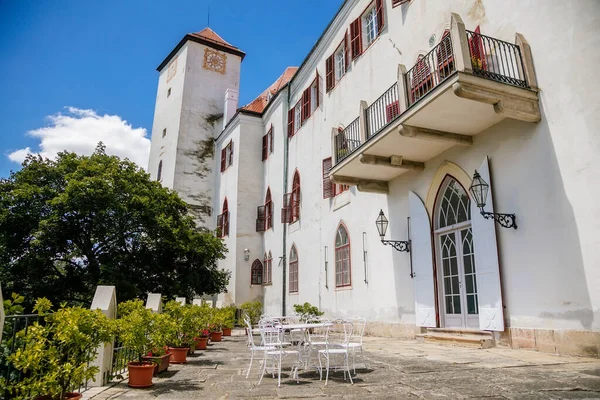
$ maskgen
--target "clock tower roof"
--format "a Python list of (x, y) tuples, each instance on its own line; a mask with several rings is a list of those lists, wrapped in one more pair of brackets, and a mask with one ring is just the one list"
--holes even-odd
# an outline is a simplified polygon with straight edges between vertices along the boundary
[(245, 53), (241, 50), (226, 41), (209, 27), (207, 27), (198, 32), (186, 34), (178, 44), (157, 68), (159, 72), (166, 66), (171, 59), (188, 40), (193, 41), (224, 52), (239, 56), (243, 60)]

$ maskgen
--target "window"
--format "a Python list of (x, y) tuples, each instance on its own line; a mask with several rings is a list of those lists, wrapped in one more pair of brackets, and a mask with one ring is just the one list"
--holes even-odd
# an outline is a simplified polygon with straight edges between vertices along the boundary
[(300, 207), (300, 180), (298, 171), (295, 171), (292, 188), (292, 192), (284, 194), (283, 203), (282, 213), (281, 215), (282, 223), (293, 223), (299, 219)]
[(346, 228), (343, 224), (340, 224), (336, 233), (335, 248), (335, 265), (336, 287), (351, 286), (351, 272), (350, 249), (350, 244), (348, 234)]
[(443, 35), (440, 41), (441, 45), (438, 47), (437, 56), (437, 68), (440, 75), (440, 79), (443, 79), (449, 76), (454, 71), (453, 56), (452, 45), (450, 36), (450, 32), (446, 30)]
[(263, 284), (268, 284), (272, 283), (272, 255), (270, 251), (269, 250), (268, 256), (265, 252), (264, 259), (263, 281)]
[(161, 181), (162, 177), (162, 172), (163, 164), (162, 160), (160, 160), (158, 166), (157, 177), (157, 181)]
[(348, 185), (335, 184), (331, 181), (329, 176), (329, 172), (332, 167), (332, 157), (325, 158), (322, 163), (323, 183), (323, 199), (334, 197), (350, 189)]
[(251, 267), (251, 284), (254, 285), (262, 285), (263, 283), (263, 265), (260, 260), (256, 259), (253, 263)]
[(301, 122), (303, 125), (305, 121), (310, 117), (311, 113), (311, 89), (310, 87), (305, 89), (303, 93), (301, 103), (302, 101), (302, 109)]
[(272, 204), (270, 188), (268, 188), (265, 200), (265, 205), (257, 207), (256, 232), (264, 232), (272, 227), (273, 215), (273, 204)]
[(302, 122), (301, 109), (301, 102), (299, 101), (294, 108), (294, 134), (298, 131), (301, 126)]
[(268, 157), (269, 153), (273, 153), (273, 127), (272, 124), (269, 130), (266, 135), (263, 136), (262, 141), (262, 161), (264, 161), (268, 159)]
[(375, 6), (369, 10), (363, 18), (366, 34), (367, 41), (366, 42), (366, 46), (368, 46), (376, 39), (378, 35), (378, 31), (377, 12)]
[(233, 143), (231, 140), (221, 151), (221, 172), (224, 172), (227, 168), (233, 164)]
[(357, 58), (362, 52), (362, 30), (361, 19), (359, 18), (351, 23), (350, 28), (350, 42), (352, 58), (353, 60)]
[(343, 44), (336, 50), (335, 57), (335, 80), (337, 84), (342, 77), (346, 71), (346, 52)]
[(171, 93), (171, 88), (168, 88), (167, 95), (167, 97), (170, 97)]
[(167, 129), (165, 127), (162, 132), (162, 136), (163, 138), (165, 137), (167, 133)]
[(229, 218), (228, 203), (226, 197), (223, 204), (222, 213), (217, 216), (217, 236), (221, 238), (229, 235)]
[[(381, 33), (385, 23), (384, 17), (383, 0), (375, 0), (372, 4), (362, 16), (351, 23), (350, 28), (350, 44), (352, 52), (352, 59), (354, 59), (360, 55)], [(362, 37), (363, 33), (366, 35), (366, 42), (363, 49)]]
[(331, 56), (326, 61), (326, 90), (329, 91), (338, 83), (348, 70), (350, 62), (350, 52), (349, 54), (350, 47), (348, 41), (348, 33), (346, 32), (342, 41)]
[(289, 261), (289, 293), (298, 293), (298, 258), (297, 251), (295, 245), (292, 245), (290, 252)]
[(313, 112), (317, 109), (319, 105), (318, 84), (318, 74), (317, 77), (313, 82), (310, 87), (310, 114), (312, 115)]

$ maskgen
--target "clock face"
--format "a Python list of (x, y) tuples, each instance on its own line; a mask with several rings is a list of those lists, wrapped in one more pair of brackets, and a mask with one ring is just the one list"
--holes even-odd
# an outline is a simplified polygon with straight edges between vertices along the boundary
[(211, 70), (225, 75), (226, 69), (226, 55), (215, 50), (210, 49), (206, 47), (204, 57), (204, 69)]

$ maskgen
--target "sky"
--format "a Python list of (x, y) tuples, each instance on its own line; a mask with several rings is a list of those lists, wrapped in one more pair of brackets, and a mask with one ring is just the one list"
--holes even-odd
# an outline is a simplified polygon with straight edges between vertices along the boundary
[(140, 0), (0, 0), (0, 127), (0, 178), (8, 177), (11, 170), (18, 170), (23, 159), (29, 152), (53, 158), (60, 151), (67, 150), (90, 155), (99, 140), (104, 142), (108, 153), (130, 158), (146, 169), (158, 79), (156, 68), (186, 33), (199, 31), (206, 27), (210, 7), (210, 27), (224, 39), (246, 53), (241, 72), (240, 105), (247, 104), (278, 78), (287, 66), (299, 66), (339, 8), (344, 0), (303, 0), (299, 2), (286, 2), (279, 0), (178, 0), (174, 1)]

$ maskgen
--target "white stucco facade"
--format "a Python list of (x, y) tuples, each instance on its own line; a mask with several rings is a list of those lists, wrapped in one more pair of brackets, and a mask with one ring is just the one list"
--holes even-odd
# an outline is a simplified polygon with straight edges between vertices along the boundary
[[(597, 201), (600, 145), (596, 127), (600, 125), (600, 103), (595, 68), (600, 62), (600, 4), (594, 0), (565, 1), (415, 0), (394, 7), (391, 0), (382, 1), (385, 25), (375, 40), (354, 59), (332, 89), (326, 88), (327, 60), (340, 47), (351, 26), (376, 0), (347, 0), (292, 79), (273, 96), (260, 112), (240, 108), (222, 132), (219, 121), (214, 129), (215, 158), (201, 185), (183, 173), (192, 165), (185, 155), (194, 139), (160, 138), (163, 125), (180, 133), (198, 122), (193, 116), (211, 109), (212, 98), (222, 114), (226, 89), (239, 86), (239, 63), (216, 84), (212, 75), (177, 75), (166, 85), (166, 67), (160, 74), (150, 162), (151, 175), (163, 156), (163, 184), (178, 191), (188, 201), (190, 188), (202, 188), (203, 193), (212, 193), (213, 227), (226, 197), (229, 211), (229, 235), (223, 238), (230, 252), (219, 265), (233, 273), (227, 293), (220, 296), (223, 302), (236, 304), (260, 298), (268, 315), (292, 313), (294, 304), (310, 302), (331, 316), (362, 316), (368, 319), (372, 334), (412, 337), (430, 327), (494, 330), (496, 340), (518, 347), (561, 353), (597, 355), (600, 348), (600, 206)], [(448, 295), (443, 276), (442, 243), (449, 228), (439, 225), (441, 199), (450, 179), (467, 191), (475, 170), (483, 170), (490, 189), (486, 212), (515, 213), (518, 229), (504, 228), (490, 220), (484, 220), (471, 197), (471, 215), (451, 232), (462, 240), (459, 280), (463, 321), (454, 323), (444, 300)], [(471, 62), (467, 57), (465, 70), (459, 69), (461, 48), (468, 58), (471, 44), (461, 44), (457, 34), (462, 27), (515, 46), (517, 33), (529, 44), (532, 63), (527, 64), (527, 47), (520, 47), (525, 72), (520, 73), (528, 89), (472, 77)], [(399, 87), (400, 115), (367, 142), (363, 120), (361, 124), (361, 144), (347, 159), (336, 162), (335, 136), (365, 111), (362, 107), (374, 104), (395, 83)], [(456, 73), (445, 82), (457, 81), (445, 89), (443, 81), (409, 109), (411, 90), (403, 73), (437, 46), (447, 29), (451, 35)], [(294, 134), (288, 138), (288, 111), (297, 104), (316, 77), (320, 87), (319, 105)], [(341, 223), (348, 230), (351, 284), (336, 287), (336, 233)], [(470, 230), (481, 303), (467, 306), (466, 230)], [(300, 178), (299, 220), (282, 224), (283, 196), (291, 191), (296, 170)], [(390, 221), (386, 239), (415, 241), (409, 254), (382, 244), (374, 222), (381, 209)], [(350, 184), (350, 189), (328, 199), (323, 196), (323, 160), (333, 156), (332, 179)], [(272, 253), (272, 282), (262, 285), (251, 285), (251, 264)], [(262, 233), (256, 230), (257, 207), (264, 205), (268, 188), (273, 202), (273, 226)], [(289, 256), (292, 245), (298, 253), (298, 292), (289, 292)], [(234, 144), (233, 164), (220, 173), (220, 153), (231, 140)], [(189, 47), (183, 46), (177, 55), (178, 64), (199, 65)], [(261, 160), (261, 139), (273, 127), (273, 151)], [(406, 146), (396, 144), (404, 126), (415, 126), (421, 137), (402, 137)], [(415, 168), (400, 171), (392, 156), (414, 161)], [(430, 226), (423, 240), (431, 247), (426, 255), (417, 236), (423, 226)], [(460, 90), (479, 84), (483, 86), (467, 101)], [(199, 87), (211, 87), (211, 99), (198, 96)], [(419, 221), (413, 207), (421, 207), (427, 221)], [(415, 306), (434, 310), (426, 319)], [(415, 288), (432, 304), (421, 304)], [(169, 84), (174, 90), (167, 100), (163, 95)], [(367, 162), (364, 156), (377, 158), (379, 165)], [(491, 93), (503, 100), (495, 103), (489, 100)], [(427, 130), (429, 121), (436, 126), (432, 134)]]

